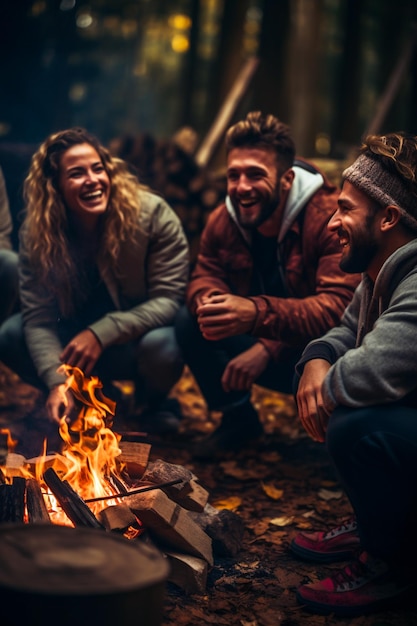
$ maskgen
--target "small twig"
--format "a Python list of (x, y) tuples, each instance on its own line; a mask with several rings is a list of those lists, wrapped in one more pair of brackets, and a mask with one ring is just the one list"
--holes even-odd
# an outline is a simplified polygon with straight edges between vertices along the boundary
[(128, 431), (119, 430), (115, 431), (122, 437), (122, 439), (125, 437), (135, 437), (144, 438), (148, 437), (148, 433), (147, 432), (139, 431)]
[(184, 481), (181, 479), (176, 479), (170, 481), (152, 485), (145, 487), (139, 488), (129, 491), (125, 493), (118, 493), (111, 495), (100, 497), (85, 499), (84, 502), (88, 503), (112, 499), (117, 498), (123, 498), (128, 496), (137, 494), (157, 489), (174, 485)]

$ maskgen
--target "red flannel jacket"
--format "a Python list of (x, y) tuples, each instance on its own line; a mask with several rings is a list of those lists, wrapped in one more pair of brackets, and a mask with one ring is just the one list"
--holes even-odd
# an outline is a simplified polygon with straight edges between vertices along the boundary
[(257, 314), (252, 334), (258, 336), (274, 359), (284, 358), (286, 353), (295, 349), (299, 351), (311, 340), (321, 336), (329, 329), (338, 324), (345, 308), (352, 298), (355, 289), (360, 280), (360, 275), (345, 274), (339, 267), (341, 249), (338, 236), (327, 229), (327, 222), (337, 208), (338, 191), (323, 175), (324, 183), (301, 210), (277, 247), (286, 283), (287, 297), (275, 297), (259, 293), (250, 293), (254, 266), (250, 245), (224, 203), (210, 214), (201, 238), (199, 253), (187, 290), (187, 305), (194, 313), (199, 298), (212, 292), (233, 294), (250, 297), (257, 307)]

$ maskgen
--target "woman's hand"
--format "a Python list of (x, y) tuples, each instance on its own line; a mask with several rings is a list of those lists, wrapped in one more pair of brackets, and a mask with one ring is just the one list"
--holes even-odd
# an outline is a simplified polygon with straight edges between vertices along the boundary
[(86, 376), (90, 375), (95, 365), (103, 351), (101, 344), (94, 333), (91, 330), (87, 329), (78, 334), (69, 342), (60, 355), (61, 362), (74, 367), (78, 367)]
[(61, 384), (51, 390), (46, 402), (47, 416), (53, 421), (59, 423), (65, 415), (70, 416), (74, 409), (74, 400), (72, 394), (67, 388), (66, 384)]

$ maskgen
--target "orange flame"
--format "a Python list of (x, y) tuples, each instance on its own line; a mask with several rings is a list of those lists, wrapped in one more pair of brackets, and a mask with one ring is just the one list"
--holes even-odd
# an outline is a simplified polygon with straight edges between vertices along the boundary
[[(63, 396), (66, 402), (66, 391), (71, 390), (78, 412), (74, 420), (67, 414), (62, 417), (59, 426), (59, 432), (64, 444), (61, 453), (51, 458), (46, 455), (47, 443), (45, 439), (42, 455), (37, 460), (31, 473), (26, 467), (20, 467), (20, 473), (29, 478), (34, 476), (42, 487), (51, 521), (59, 524), (72, 525), (43, 480), (43, 474), (47, 465), (52, 466), (62, 481), (67, 481), (80, 497), (85, 500), (115, 496), (114, 498), (96, 502), (89, 505), (95, 515), (105, 507), (120, 502), (108, 477), (118, 476), (123, 466), (115, 461), (121, 453), (119, 442), (122, 437), (111, 430), (115, 413), (116, 403), (102, 394), (102, 382), (95, 376), (87, 378), (79, 368), (63, 365), (58, 369), (67, 375)], [(13, 451), (17, 443), (11, 436), (10, 431), (2, 429), (0, 433), (7, 435), (7, 444), (9, 452)], [(132, 527), (133, 534), (137, 534), (138, 530)]]
[(7, 439), (6, 440), (7, 449), (9, 452), (13, 452), (18, 442), (18, 441), (13, 439), (10, 430), (5, 428), (0, 428), (0, 435), (5, 435)]
[(61, 369), (67, 374), (67, 389), (71, 390), (76, 401), (82, 404), (76, 420), (69, 424), (65, 415), (62, 419), (59, 428), (61, 437), (65, 444), (61, 454), (65, 459), (66, 471), (62, 473), (62, 467), (58, 470), (61, 480), (66, 480), (77, 493), (84, 499), (112, 495), (111, 487), (106, 479), (113, 472), (117, 471), (116, 457), (122, 452), (118, 446), (121, 436), (111, 430), (116, 404), (101, 392), (102, 384), (97, 377), (86, 378), (79, 368), (64, 365)]

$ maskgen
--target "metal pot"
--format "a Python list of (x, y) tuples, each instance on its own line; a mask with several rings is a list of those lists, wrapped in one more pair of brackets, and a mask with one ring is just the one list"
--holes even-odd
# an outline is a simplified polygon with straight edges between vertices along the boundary
[(158, 550), (149, 547), (140, 540), (128, 540), (122, 536), (95, 529), (75, 528), (46, 524), (0, 524), (0, 617), (2, 626), (37, 626), (51, 624), (64, 626), (160, 626), (162, 618), (165, 584), (169, 569), (167, 561)]

